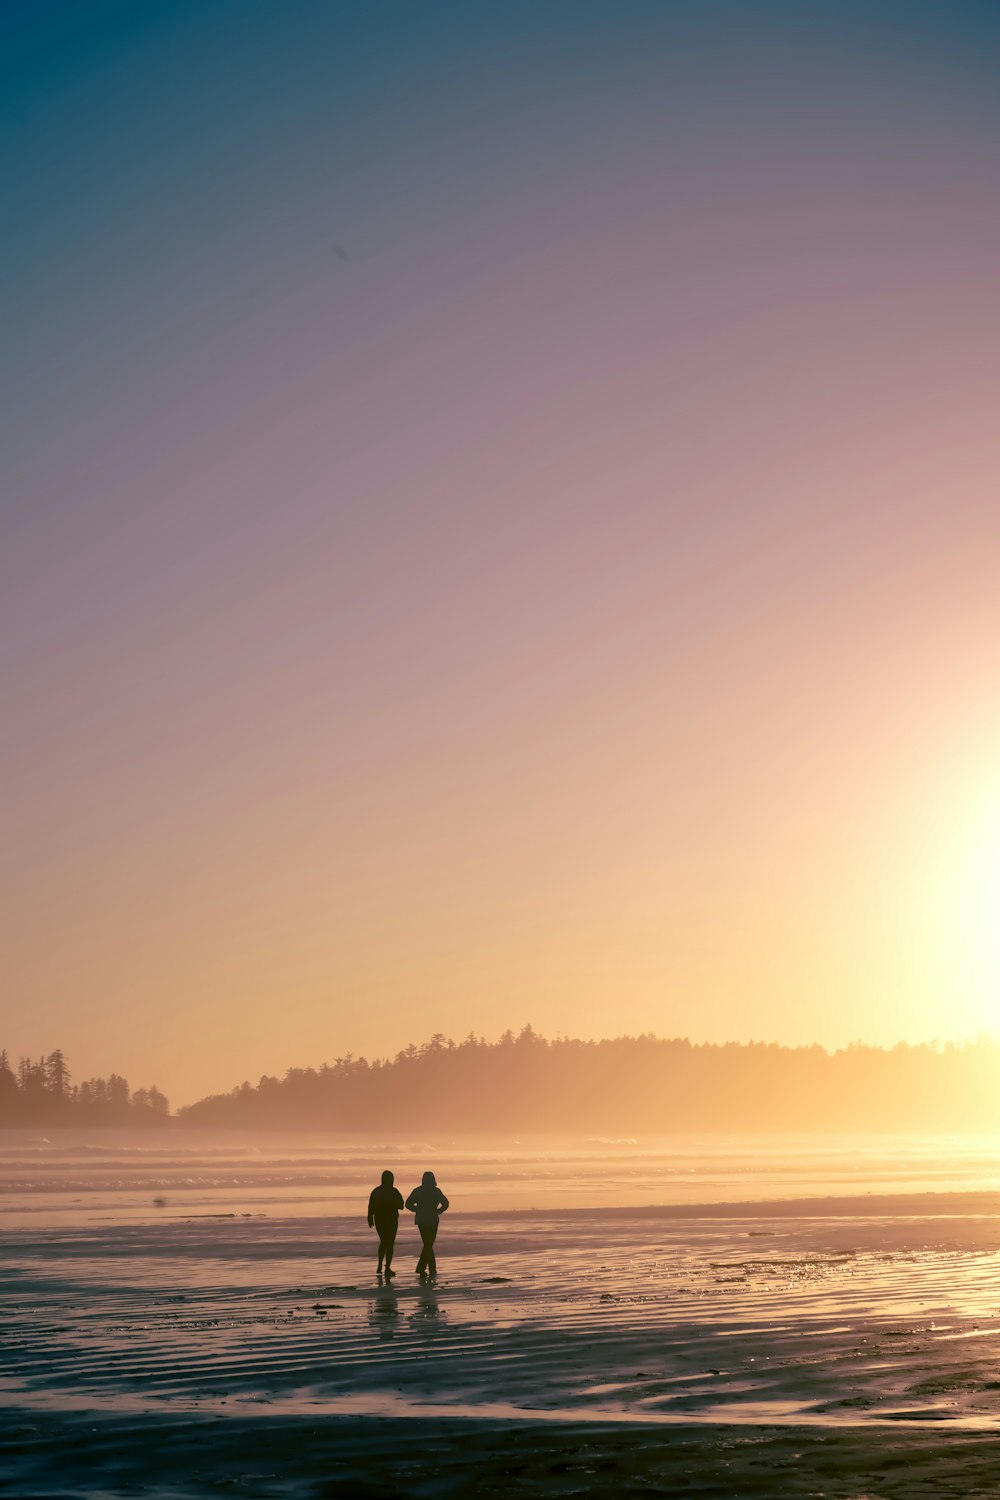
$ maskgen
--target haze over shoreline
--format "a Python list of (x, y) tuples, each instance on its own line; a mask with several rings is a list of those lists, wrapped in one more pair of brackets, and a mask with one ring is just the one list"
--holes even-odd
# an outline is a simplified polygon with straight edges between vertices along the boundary
[(984, 1037), (967, 1044), (900, 1044), (890, 1049), (858, 1044), (837, 1051), (766, 1043), (696, 1044), (685, 1038), (617, 1037), (596, 1042), (562, 1037), (548, 1040), (528, 1026), (490, 1042), (471, 1034), (459, 1044), (438, 1034), (421, 1045), (410, 1044), (391, 1059), (346, 1056), (235, 1086), (170, 1112), (168, 1098), (155, 1086), (133, 1091), (119, 1074), (75, 1082), (61, 1050), (37, 1061), (21, 1058), (16, 1073), (0, 1052), (0, 1124), (178, 1125), (262, 1130), (313, 1129), (352, 1133), (414, 1126), (470, 1133), (511, 1130), (676, 1132), (714, 1130), (987, 1130), (1000, 1127), (1000, 1040)]

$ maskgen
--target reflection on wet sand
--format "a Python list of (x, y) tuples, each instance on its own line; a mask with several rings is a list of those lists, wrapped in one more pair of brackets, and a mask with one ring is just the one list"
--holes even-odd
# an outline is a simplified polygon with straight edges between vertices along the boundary
[(410, 1316), (413, 1323), (418, 1324), (435, 1323), (443, 1317), (441, 1305), (434, 1283), (422, 1282), (417, 1289), (417, 1304)]
[(394, 1288), (391, 1282), (377, 1287), (368, 1305), (368, 1322), (373, 1331), (382, 1339), (391, 1339), (394, 1335), (400, 1315), (400, 1311)]

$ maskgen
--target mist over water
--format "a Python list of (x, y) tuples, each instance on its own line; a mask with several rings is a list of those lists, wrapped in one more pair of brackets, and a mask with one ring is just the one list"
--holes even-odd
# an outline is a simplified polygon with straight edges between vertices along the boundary
[(173, 1220), (199, 1216), (356, 1217), (364, 1215), (368, 1193), (386, 1166), (406, 1191), (430, 1167), (447, 1187), (454, 1209), (451, 1219), (507, 1211), (539, 1211), (677, 1206), (889, 1194), (1000, 1191), (1000, 1135), (800, 1136), (781, 1135), (630, 1138), (459, 1136), (396, 1137), (184, 1135), (175, 1138), (141, 1132), (7, 1131), (0, 1140), (0, 1209), (9, 1227)]

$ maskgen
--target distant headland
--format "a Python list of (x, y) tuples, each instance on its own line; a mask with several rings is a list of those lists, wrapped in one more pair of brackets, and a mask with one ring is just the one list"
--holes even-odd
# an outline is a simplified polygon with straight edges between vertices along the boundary
[(62, 1051), (12, 1067), (5, 1052), (0, 1053), (0, 1125), (134, 1125), (263, 1130), (310, 1130), (365, 1134), (387, 1129), (507, 1132), (837, 1131), (1000, 1130), (1000, 1042), (986, 1037), (970, 1043), (900, 1044), (889, 1049), (858, 1043), (840, 1050), (753, 1042), (717, 1044), (644, 1035), (593, 1041), (564, 1038), (548, 1040), (529, 1027), (490, 1042), (471, 1034), (458, 1044), (438, 1034), (420, 1046), (412, 1044), (389, 1060), (344, 1056), (316, 1067), (290, 1068), (282, 1078), (267, 1075), (170, 1113), (167, 1097), (155, 1086), (133, 1090), (119, 1074), (74, 1083)]

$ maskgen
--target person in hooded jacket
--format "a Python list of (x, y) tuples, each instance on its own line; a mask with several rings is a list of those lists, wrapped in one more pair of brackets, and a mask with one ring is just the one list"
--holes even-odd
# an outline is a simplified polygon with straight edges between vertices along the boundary
[(421, 1184), (414, 1188), (406, 1200), (405, 1207), (414, 1213), (416, 1225), (422, 1241), (422, 1251), (416, 1267), (417, 1273), (435, 1275), (437, 1270), (434, 1246), (441, 1215), (449, 1209), (449, 1201), (438, 1186), (434, 1174), (428, 1170), (422, 1177)]
[(387, 1170), (382, 1172), (380, 1185), (371, 1191), (368, 1207), (368, 1226), (376, 1229), (379, 1239), (377, 1272), (382, 1274), (384, 1262), (386, 1279), (394, 1276), (391, 1266), (394, 1245), (398, 1229), (399, 1210), (404, 1207), (402, 1196), (394, 1184), (394, 1174)]

